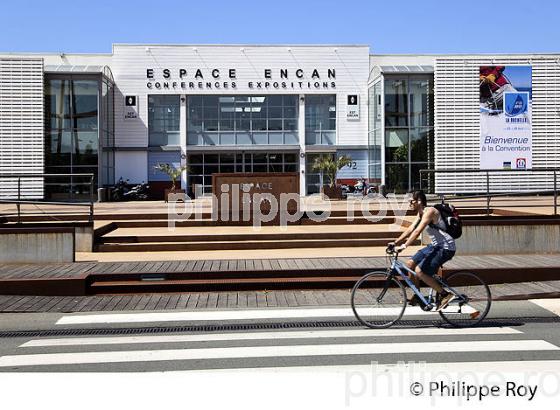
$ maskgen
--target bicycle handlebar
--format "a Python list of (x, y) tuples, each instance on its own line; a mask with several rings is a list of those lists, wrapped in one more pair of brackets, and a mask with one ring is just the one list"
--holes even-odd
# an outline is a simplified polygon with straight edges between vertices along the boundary
[(395, 249), (398, 248), (393, 244), (389, 244), (386, 249), (386, 253), (390, 255), (398, 255), (403, 250), (399, 250)]

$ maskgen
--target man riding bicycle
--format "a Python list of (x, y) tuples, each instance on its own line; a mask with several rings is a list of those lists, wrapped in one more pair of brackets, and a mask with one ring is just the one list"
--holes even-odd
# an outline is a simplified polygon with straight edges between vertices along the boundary
[[(388, 244), (392, 246), (401, 245), (394, 248), (400, 252), (413, 243), (425, 229), (427, 234), (430, 238), (431, 244), (417, 252), (406, 264), (417, 275), (409, 275), (416, 287), (420, 290), (420, 279), (438, 293), (436, 310), (444, 309), (454, 298), (453, 294), (445, 291), (433, 277), (441, 268), (444, 263), (452, 259), (456, 251), (455, 241), (451, 235), (445, 231), (446, 225), (439, 212), (436, 208), (427, 206), (426, 195), (421, 191), (414, 192), (410, 201), (410, 208), (418, 214), (415, 222), (392, 243)], [(423, 302), (415, 295), (407, 302), (414, 306)]]

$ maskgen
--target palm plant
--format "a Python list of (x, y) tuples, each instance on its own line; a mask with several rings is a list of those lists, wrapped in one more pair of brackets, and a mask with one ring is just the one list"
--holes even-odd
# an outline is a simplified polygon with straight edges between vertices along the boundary
[(330, 155), (321, 155), (315, 159), (312, 168), (314, 171), (318, 171), (323, 173), (328, 179), (329, 188), (333, 188), (335, 185), (337, 173), (341, 169), (345, 166), (349, 165), (352, 161), (351, 157), (345, 155), (335, 158)]
[(177, 179), (181, 176), (182, 172), (186, 170), (188, 171), (188, 165), (182, 165), (178, 167), (173, 166), (167, 163), (158, 163), (154, 168), (154, 169), (166, 174), (170, 179), (172, 184), (171, 188), (171, 192), (174, 192), (176, 189), (176, 183)]

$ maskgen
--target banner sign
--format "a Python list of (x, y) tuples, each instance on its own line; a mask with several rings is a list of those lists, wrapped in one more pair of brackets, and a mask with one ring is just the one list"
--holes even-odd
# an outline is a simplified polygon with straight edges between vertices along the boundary
[(532, 70), (531, 66), (480, 66), (480, 128), (481, 132), (480, 147), (480, 169), (530, 169), (532, 165)]

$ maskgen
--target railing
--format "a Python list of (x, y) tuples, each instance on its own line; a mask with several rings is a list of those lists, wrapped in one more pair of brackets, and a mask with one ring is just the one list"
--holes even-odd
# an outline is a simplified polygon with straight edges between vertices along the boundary
[[(485, 187), (484, 191), (472, 192), (464, 194), (437, 192), (441, 200), (458, 199), (465, 199), (486, 198), (486, 214), (490, 215), (490, 204), (493, 197), (523, 196), (530, 195), (553, 195), (553, 215), (558, 216), (558, 176), (560, 169), (556, 168), (536, 168), (534, 169), (487, 169), (483, 170), (471, 169), (424, 169), (420, 170), (420, 190), (426, 187), (423, 176), (427, 175), (431, 177), (437, 174), (480, 174), (484, 179), (482, 183)], [(552, 177), (552, 189), (536, 190), (523, 190), (509, 191), (502, 189), (497, 192), (491, 192), (491, 174), (503, 174), (518, 173), (522, 175), (547, 174)], [(435, 183), (430, 177), (428, 187), (435, 187)]]
[[(0, 174), (0, 204), (15, 204), (17, 209), (17, 223), (21, 223), (21, 206), (26, 204), (33, 205), (43, 205), (84, 207), (88, 207), (88, 221), (93, 222), (95, 196), (94, 198), (95, 175), (90, 173), (69, 173), (67, 174)], [(45, 184), (45, 180), (51, 178), (69, 178), (70, 182), (64, 183), (57, 182), (51, 186), (66, 186), (70, 187), (69, 201), (52, 201), (41, 199), (45, 197), (45, 187), (49, 184)], [(79, 201), (73, 201), (72, 189), (77, 186), (87, 186), (86, 191), (85, 200)], [(25, 181), (34, 180), (40, 179), (40, 182), (36, 181), (29, 181), (36, 185), (24, 186)], [(6, 186), (9, 184), (8, 179), (16, 182), (15, 187)], [(88, 182), (76, 182), (76, 179), (83, 179)], [(41, 185), (40, 190), (36, 188), (39, 182)], [(50, 212), (50, 215), (57, 215), (57, 212)], [(4, 212), (4, 216), (10, 215)], [(38, 190), (39, 193), (33, 191)]]

